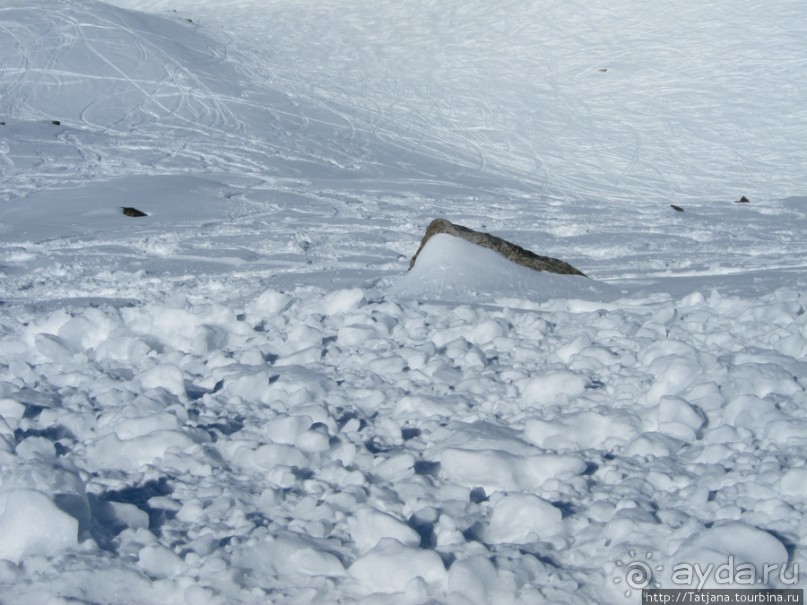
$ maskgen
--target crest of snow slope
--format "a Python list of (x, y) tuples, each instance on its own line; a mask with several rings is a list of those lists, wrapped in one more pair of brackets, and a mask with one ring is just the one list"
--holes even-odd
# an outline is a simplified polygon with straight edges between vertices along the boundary
[[(399, 178), (407, 173), (433, 177), (443, 172), (481, 182), (447, 153), (441, 160), (418, 149), (419, 142), (382, 140), (372, 125), (331, 103), (283, 89), (264, 74), (257, 74), (230, 49), (205, 34), (196, 24), (173, 13), (167, 18), (131, 11), (92, 0), (38, 0), (32, 3), (12, 1), (0, 8), (0, 115), (6, 123), (3, 132), (4, 159), (0, 165), (5, 197), (12, 199), (37, 186), (85, 182), (89, 179), (135, 173), (162, 174), (188, 170), (299, 178), (379, 175)], [(61, 122), (59, 128), (40, 128), (54, 120)]]
[[(231, 155), (232, 148), (244, 144), (244, 120), (234, 109), (236, 98), (243, 115), (251, 104), (241, 96), (240, 78), (223, 58), (224, 50), (207, 37), (178, 22), (125, 10), (89, 0), (62, 2), (43, 0), (34, 2), (6, 2), (0, 9), (0, 115), (6, 123), (3, 132), (4, 160), (0, 167), (6, 199), (13, 199), (37, 187), (83, 183), (90, 179), (140, 171), (163, 173), (187, 168), (188, 163), (237, 162)], [(208, 137), (206, 149), (187, 154), (181, 140)]]
[(238, 79), (234, 71), (228, 71), (218, 55), (221, 47), (208, 38), (174, 21), (125, 10), (89, 0), (76, 0), (66, 3), (39, 0), (32, 2), (5, 2), (0, 13), (3, 36), (2, 74), (4, 90), (0, 110), (4, 116), (27, 120), (63, 118), (99, 129), (135, 129), (143, 124), (170, 116), (191, 130), (195, 124), (235, 119), (216, 101), (238, 90)]

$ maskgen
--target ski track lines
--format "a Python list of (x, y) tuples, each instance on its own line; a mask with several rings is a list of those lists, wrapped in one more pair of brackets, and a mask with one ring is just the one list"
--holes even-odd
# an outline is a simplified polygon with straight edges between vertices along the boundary
[[(137, 137), (144, 137), (143, 148), (154, 148), (154, 142), (168, 127), (184, 133), (176, 138), (197, 137), (216, 141), (216, 145), (207, 145), (210, 151), (208, 155), (186, 154), (185, 147), (169, 149), (165, 168), (157, 161), (150, 169), (177, 170), (177, 159), (199, 162), (206, 169), (231, 171), (258, 172), (266, 166), (259, 163), (260, 155), (271, 158), (282, 145), (265, 141), (271, 137), (250, 136), (243, 122), (232, 110), (243, 107), (266, 114), (266, 122), (272, 124), (271, 105), (267, 108), (260, 97), (254, 102), (239, 97), (238, 89), (233, 94), (213, 91), (193, 70), (204, 72), (206, 58), (195, 50), (183, 59), (190, 62), (186, 66), (147, 38), (155, 35), (139, 31), (126, 19), (101, 17), (97, 11), (83, 13), (65, 8), (61, 13), (44, 13), (31, 27), (42, 27), (42, 21), (47, 20), (46, 40), (51, 50), (40, 64), (31, 64), (32, 58), (26, 57), (26, 65), (5, 69), (6, 78), (18, 73), (12, 86), (19, 88), (25, 80), (27, 92), (21, 97), (30, 101), (7, 109), (11, 114), (26, 118), (53, 119), (59, 116), (66, 126), (83, 126), (80, 136), (71, 140), (93, 146), (87, 131), (114, 137), (126, 133), (125, 148), (137, 147)], [(48, 104), (49, 100), (33, 97), (39, 85), (50, 97), (54, 95), (80, 104), (60, 108), (63, 114), (53, 115), (35, 109)], [(58, 67), (63, 64), (76, 66), (95, 65), (88, 73)], [(111, 157), (108, 166), (98, 166), (109, 175), (115, 175), (115, 162)], [(109, 152), (109, 142), (104, 138), (98, 146)], [(233, 88), (234, 77), (220, 85)], [(32, 29), (26, 34), (36, 39), (40, 34)], [(89, 53), (89, 62), (82, 63), (81, 57)]]
[[(337, 174), (344, 170), (373, 173), (381, 164), (364, 165), (366, 160), (381, 155), (388, 166), (395, 166), (394, 156), (402, 154), (414, 160), (396, 173), (417, 171), (418, 176), (428, 176), (437, 157), (453, 172), (463, 169), (449, 151), (438, 151), (432, 147), (421, 149), (400, 137), (377, 138), (365, 125), (359, 127), (350, 110), (331, 99), (304, 96), (298, 99), (264, 86), (243, 89), (237, 83), (250, 75), (238, 76), (229, 65), (216, 60), (227, 53), (198, 48), (200, 43), (190, 28), (174, 24), (174, 33), (188, 48), (167, 42), (164, 36), (142, 31), (132, 15), (113, 11), (111, 17), (98, 16), (96, 12), (76, 11), (80, 16), (48, 14), (49, 45), (53, 48), (42, 64), (26, 69), (28, 96), (35, 94), (37, 83), (48, 82), (49, 95), (61, 96), (75, 105), (61, 108), (63, 125), (82, 129), (64, 142), (85, 146), (80, 153), (100, 159), (92, 165), (96, 176), (108, 177), (132, 171), (130, 150), (141, 148), (153, 151), (144, 157), (143, 171), (165, 173), (186, 170), (193, 165), (204, 171), (253, 174), (295, 172), (302, 175), (316, 165)], [(36, 106), (48, 104), (47, 98), (32, 98), (33, 103), (9, 109), (12, 115), (52, 119)], [(163, 157), (153, 156), (156, 141), (165, 141)], [(32, 180), (30, 170), (24, 175), (11, 175), (6, 182), (14, 187), (13, 178)], [(99, 137), (96, 151), (91, 133)], [(179, 50), (177, 58), (166, 53)], [(163, 136), (173, 129), (175, 137)], [(465, 164), (476, 170), (476, 162)]]
[[(694, 201), (725, 196), (718, 183), (742, 183), (749, 195), (769, 199), (800, 193), (805, 151), (788, 120), (772, 121), (756, 108), (772, 104), (793, 117), (804, 105), (803, 92), (791, 83), (807, 73), (807, 61), (791, 45), (806, 28), (805, 16), (789, 3), (777, 3), (771, 8), (735, 2), (715, 26), (705, 27), (702, 8), (692, 7), (581, 6), (574, 3), (493, 5), (453, 13), (433, 6), (342, 4), (317, 2), (303, 6), (275, 4), (263, 14), (251, 6), (238, 23), (240, 38), (264, 49), (257, 37), (271, 31), (271, 69), (303, 94), (326, 90), (350, 105), (377, 113), (376, 123), (406, 124), (420, 119), (433, 136), (458, 149), (477, 149), (477, 161), (488, 167), (571, 197), (632, 201)], [(761, 44), (747, 44), (737, 31), (745, 31)]]

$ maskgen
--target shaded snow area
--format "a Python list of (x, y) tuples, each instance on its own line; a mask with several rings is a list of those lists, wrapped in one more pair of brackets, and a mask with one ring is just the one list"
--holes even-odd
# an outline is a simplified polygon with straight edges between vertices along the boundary
[[(441, 2), (138, 0), (9, 0), (0, 5), (0, 604), (144, 604), (336, 603), (468, 605), (638, 603), (642, 587), (804, 588), (807, 569), (807, 165), (806, 13), (798, 3), (608, 3), (459, 0)], [(536, 252), (570, 262), (590, 278), (532, 272), (450, 235), (435, 235), (406, 272), (428, 223), (439, 216), (499, 236)]]

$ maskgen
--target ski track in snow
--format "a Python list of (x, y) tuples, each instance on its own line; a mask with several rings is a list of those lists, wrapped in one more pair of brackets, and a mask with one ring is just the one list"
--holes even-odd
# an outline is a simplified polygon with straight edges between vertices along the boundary
[[(797, 565), (806, 570), (804, 514), (807, 387), (805, 129), (806, 15), (796, 2), (705, 4), (474, 2), (179, 2), (119, 0), (120, 8), (87, 0), (37, 1), (0, 6), (0, 228), (0, 602), (175, 603), (343, 602), (390, 603), (623, 603), (638, 598), (626, 575), (627, 563), (652, 561), (653, 581), (670, 588), (672, 567), (684, 562), (787, 564), (767, 585), (783, 587)], [(502, 236), (530, 249), (571, 262), (597, 281), (527, 275), (438, 240), (405, 278), (407, 264), (428, 221), (439, 216)], [(124, 205), (148, 212), (142, 220), (123, 217)]]

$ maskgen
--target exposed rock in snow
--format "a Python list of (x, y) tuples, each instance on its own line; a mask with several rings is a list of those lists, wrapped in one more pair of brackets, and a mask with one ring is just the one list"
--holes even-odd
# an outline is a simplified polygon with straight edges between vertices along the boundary
[(479, 246), (490, 249), (500, 254), (510, 261), (535, 270), (570, 275), (586, 276), (585, 274), (564, 261), (549, 257), (538, 255), (515, 244), (493, 235), (473, 230), (467, 227), (453, 223), (444, 219), (435, 219), (429, 224), (419, 247), (417, 251), (410, 261), (410, 269), (415, 266), (418, 256), (428, 241), (436, 234), (446, 234), (461, 238)]
[(417, 255), (417, 261), (389, 292), (396, 297), (448, 301), (446, 302), (493, 301), (506, 299), (537, 302), (558, 298), (577, 298), (587, 300), (609, 300), (617, 297), (617, 293), (608, 285), (579, 275), (561, 274), (535, 270), (512, 262), (497, 252), (455, 236), (438, 232), (427, 240)]

